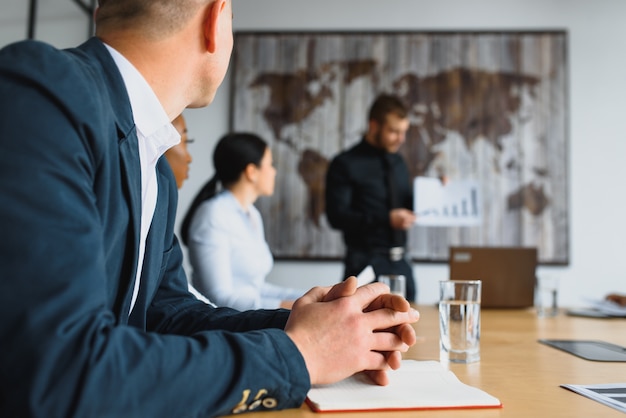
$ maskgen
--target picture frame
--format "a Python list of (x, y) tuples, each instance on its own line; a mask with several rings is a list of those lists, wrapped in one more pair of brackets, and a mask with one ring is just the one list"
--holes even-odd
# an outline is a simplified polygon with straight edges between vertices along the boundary
[(470, 227), (415, 226), (409, 231), (408, 255), (417, 262), (447, 262), (449, 246), (537, 246), (540, 264), (569, 264), (567, 34), (565, 30), (535, 30), (531, 31), (405, 31), (383, 32), (235, 32), (232, 64), (230, 129), (257, 133), (271, 145), (277, 172), (275, 193), (256, 202), (264, 220), (266, 238), (276, 259), (313, 260), (342, 259), (345, 250), (340, 232), (330, 227), (324, 213), (325, 170), (334, 156), (360, 141), (367, 125), (367, 111), (378, 93), (396, 93), (409, 107), (411, 124), (401, 151), (412, 175), (476, 180), (481, 188), (482, 224)]

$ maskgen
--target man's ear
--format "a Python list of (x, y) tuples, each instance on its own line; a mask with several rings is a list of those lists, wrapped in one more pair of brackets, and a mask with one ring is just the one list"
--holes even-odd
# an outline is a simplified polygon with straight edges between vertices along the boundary
[(226, 7), (226, 0), (216, 0), (207, 5), (207, 11), (204, 23), (204, 31), (206, 50), (210, 53), (215, 53), (218, 43), (217, 36), (218, 38), (219, 30), (220, 16)]
[(368, 121), (368, 132), (373, 133), (379, 132), (378, 131), (379, 127), (379, 123), (375, 120), (373, 119)]

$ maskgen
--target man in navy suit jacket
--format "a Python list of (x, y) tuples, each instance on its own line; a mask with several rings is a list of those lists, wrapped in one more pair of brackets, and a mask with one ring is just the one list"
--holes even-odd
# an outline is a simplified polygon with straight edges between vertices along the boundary
[(365, 369), (377, 384), (386, 384), (385, 370), (399, 367), (400, 354), (416, 341), (411, 324), (418, 316), (402, 298), (391, 296), (383, 285), (375, 284), (357, 289), (354, 278), (329, 288), (314, 288), (295, 303), (293, 310), (238, 312), (228, 308), (214, 308), (199, 301), (188, 292), (179, 245), (173, 231), (177, 198), (176, 183), (165, 158), (146, 161), (146, 155), (161, 155), (172, 142), (170, 121), (185, 108), (209, 105), (225, 74), (232, 47), (232, 0), (101, 0), (96, 17), (97, 35), (76, 49), (60, 51), (39, 42), (20, 42), (0, 50), (0, 347), (0, 417), (171, 417), (212, 416), (244, 411), (296, 407), (301, 404), (311, 384), (333, 382)]

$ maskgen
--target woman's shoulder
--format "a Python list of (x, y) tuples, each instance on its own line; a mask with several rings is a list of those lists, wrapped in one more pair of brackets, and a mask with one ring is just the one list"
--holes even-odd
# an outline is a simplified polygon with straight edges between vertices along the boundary
[(232, 218), (235, 212), (233, 209), (235, 206), (232, 198), (230, 197), (228, 192), (223, 191), (214, 196), (214, 197), (203, 202), (199, 205), (196, 211), (195, 217), (207, 218), (215, 220), (227, 220)]

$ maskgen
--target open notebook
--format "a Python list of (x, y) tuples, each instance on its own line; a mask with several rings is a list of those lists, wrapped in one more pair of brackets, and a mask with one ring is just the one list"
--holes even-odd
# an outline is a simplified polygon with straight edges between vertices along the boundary
[(359, 374), (331, 385), (318, 385), (310, 389), (306, 402), (314, 412), (323, 412), (432, 409), (473, 408), (497, 408), (503, 406), (498, 399), (477, 388), (462, 383), (452, 372), (447, 370), (437, 361), (425, 361), (403, 360), (401, 369), (389, 372), (390, 383), (386, 386), (379, 386), (372, 383), (367, 376)]

